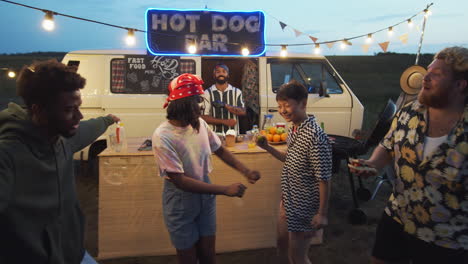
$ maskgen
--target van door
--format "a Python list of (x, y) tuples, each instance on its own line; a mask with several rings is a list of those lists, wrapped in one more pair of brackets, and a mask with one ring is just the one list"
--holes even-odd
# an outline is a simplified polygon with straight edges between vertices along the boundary
[(352, 104), (352, 98), (346, 86), (341, 80), (325, 58), (321, 59), (293, 58), (282, 59), (274, 58), (267, 58), (267, 73), (266, 109), (262, 109), (263, 114), (269, 113), (273, 114), (273, 122), (285, 122), (277, 111), (276, 93), (281, 85), (295, 79), (301, 83), (307, 88), (309, 93), (307, 107), (307, 114), (315, 116), (318, 123), (330, 134), (349, 136)]

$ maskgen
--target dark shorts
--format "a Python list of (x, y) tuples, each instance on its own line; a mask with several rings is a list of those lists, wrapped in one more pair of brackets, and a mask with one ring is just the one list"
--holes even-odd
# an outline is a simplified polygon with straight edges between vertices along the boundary
[(384, 212), (376, 230), (376, 235), (374, 247), (372, 252), (372, 256), (378, 259), (390, 262), (405, 261), (412, 260), (413, 264), (449, 263), (452, 264), (461, 263), (468, 263), (468, 251), (461, 249), (458, 250), (445, 248), (428, 243), (413, 236), (405, 232), (402, 225), (394, 220)]

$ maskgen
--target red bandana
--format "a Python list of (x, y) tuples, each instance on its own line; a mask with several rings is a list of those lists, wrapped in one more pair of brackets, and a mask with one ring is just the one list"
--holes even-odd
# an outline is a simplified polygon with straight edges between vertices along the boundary
[(196, 95), (202, 95), (204, 92), (202, 85), (204, 83), (202, 79), (192, 74), (184, 73), (172, 80), (168, 86), (169, 94), (163, 107), (166, 108), (171, 100), (172, 101), (186, 97)]

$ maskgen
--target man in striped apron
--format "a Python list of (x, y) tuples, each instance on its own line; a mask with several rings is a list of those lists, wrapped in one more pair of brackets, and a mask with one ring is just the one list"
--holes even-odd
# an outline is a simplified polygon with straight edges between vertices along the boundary
[(204, 96), (206, 100), (205, 114), (201, 117), (209, 124), (213, 125), (213, 130), (217, 133), (224, 133), (229, 129), (234, 128), (239, 135), (238, 117), (246, 115), (246, 111), (245, 109), (241, 90), (233, 86), (228, 83), (229, 77), (229, 68), (224, 64), (217, 64), (214, 69), (213, 76), (215, 80), (215, 84), (205, 90)]

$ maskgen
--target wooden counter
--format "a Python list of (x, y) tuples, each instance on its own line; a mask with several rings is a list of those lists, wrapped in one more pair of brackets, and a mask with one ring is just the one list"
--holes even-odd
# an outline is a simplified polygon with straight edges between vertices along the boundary
[[(129, 147), (126, 153), (116, 153), (107, 149), (99, 155), (98, 238), (97, 236), (98, 259), (132, 256), (166, 255), (175, 254), (175, 250), (172, 246), (162, 217), (162, 191), (163, 181), (159, 175), (155, 159), (151, 151), (137, 151), (144, 138), (129, 139)], [(280, 178), (282, 163), (263, 150), (257, 147), (249, 149), (246, 143), (239, 143), (229, 149), (240, 160), (250, 168), (260, 171), (262, 178), (254, 185), (248, 184), (243, 176), (220, 160), (217, 156), (213, 154), (213, 165), (214, 169), (210, 175), (211, 182), (224, 185), (237, 182), (243, 182), (248, 188), (243, 198), (235, 198), (217, 195), (217, 227), (216, 252), (236, 251), (250, 249), (274, 247), (276, 242), (276, 218), (280, 194)], [(285, 149), (285, 145), (280, 145), (276, 146)]]

